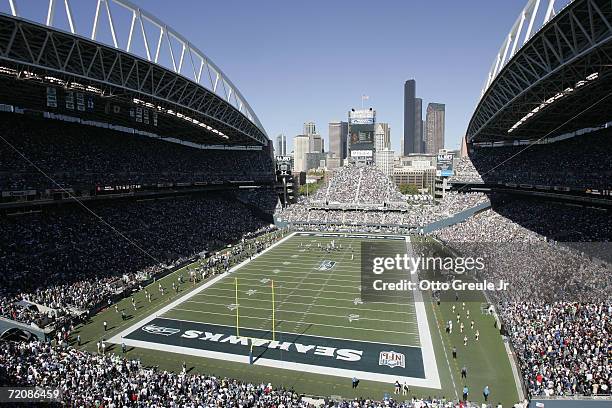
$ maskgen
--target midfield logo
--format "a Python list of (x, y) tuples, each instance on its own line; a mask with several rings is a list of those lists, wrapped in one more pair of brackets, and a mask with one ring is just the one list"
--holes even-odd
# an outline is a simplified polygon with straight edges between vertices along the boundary
[(323, 271), (325, 271), (333, 269), (336, 263), (335, 261), (327, 260), (322, 260), (318, 268), (318, 270)]
[(146, 326), (142, 327), (142, 330), (148, 333), (152, 334), (156, 334), (165, 336), (169, 336), (180, 332), (180, 329), (172, 328), (157, 326), (153, 324), (151, 324)]
[(391, 351), (381, 351), (379, 357), (379, 365), (386, 365), (392, 368), (399, 367), (405, 368), (405, 358), (404, 354)]

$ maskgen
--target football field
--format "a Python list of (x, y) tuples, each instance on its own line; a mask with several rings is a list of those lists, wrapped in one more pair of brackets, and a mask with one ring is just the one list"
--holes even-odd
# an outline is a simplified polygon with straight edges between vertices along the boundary
[(425, 306), (419, 292), (404, 292), (399, 296), (377, 301), (363, 301), (361, 290), (361, 251), (364, 244), (375, 242), (379, 257), (412, 251), (409, 238), (401, 236), (331, 233), (308, 233), (296, 232), (256, 256), (232, 268), (229, 273), (218, 276), (115, 335), (108, 341), (133, 347), (207, 358), (248, 365), (287, 369), (295, 371), (388, 383), (399, 381), (413, 386), (437, 389), (441, 387)]

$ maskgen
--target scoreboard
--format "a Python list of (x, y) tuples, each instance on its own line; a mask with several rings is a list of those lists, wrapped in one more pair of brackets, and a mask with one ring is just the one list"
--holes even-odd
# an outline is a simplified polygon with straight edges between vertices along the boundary
[(446, 153), (439, 153), (437, 157), (437, 168), (436, 175), (440, 177), (449, 177), (454, 175), (453, 165), (454, 155)]
[(292, 174), (293, 168), (293, 158), (290, 156), (276, 156), (276, 172), (277, 176), (288, 176)]

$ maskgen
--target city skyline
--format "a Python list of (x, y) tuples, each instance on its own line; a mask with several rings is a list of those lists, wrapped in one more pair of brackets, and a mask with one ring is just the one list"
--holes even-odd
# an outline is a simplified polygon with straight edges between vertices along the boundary
[[(385, 23), (365, 36), (353, 37), (336, 22), (347, 19), (351, 21), (368, 20), (370, 4), (358, 0), (349, 4), (344, 2), (315, 2), (290, 4), (275, 0), (260, 4), (232, 0), (222, 3), (193, 3), (188, 17), (179, 9), (166, 7), (166, 2), (159, 0), (133, 0), (136, 4), (157, 15), (163, 15), (166, 22), (176, 27), (217, 63), (241, 91), (259, 117), (271, 141), (281, 132), (287, 136), (287, 152), (293, 150), (293, 137), (302, 132), (303, 122), (310, 120), (315, 122), (327, 141), (327, 123), (345, 119), (346, 108), (361, 106), (361, 95), (369, 95), (366, 105), (374, 107), (393, 130), (392, 147), (397, 153), (403, 130), (403, 83), (413, 77), (418, 83), (418, 97), (422, 98), (424, 107), (432, 101), (446, 104), (446, 146), (451, 149), (458, 148), (478, 99), (492, 59), (524, 4), (523, 0), (510, 1), (493, 4), (483, 0), (465, 3), (450, 2), (443, 7), (432, 7), (426, 2), (394, 3), (377, 8), (377, 16)], [(295, 18), (318, 21), (319, 30), (294, 30)], [(205, 16), (234, 14), (232, 28), (228, 33), (226, 20)], [(375, 50), (376, 58), (365, 58), (364, 50)], [(305, 54), (310, 60), (304, 64)]]

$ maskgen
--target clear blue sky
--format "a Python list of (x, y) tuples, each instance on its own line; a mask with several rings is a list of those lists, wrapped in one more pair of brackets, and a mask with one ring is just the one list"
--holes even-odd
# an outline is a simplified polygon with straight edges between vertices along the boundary
[[(132, 0), (154, 14), (188, 38), (217, 63), (238, 87), (254, 109), (272, 139), (281, 132), (287, 135), (290, 148), (293, 136), (302, 132), (303, 121), (314, 120), (321, 134), (327, 139), (328, 121), (345, 119), (350, 108), (360, 106), (362, 93), (370, 96), (368, 104), (377, 110), (378, 120), (390, 123), (393, 147), (398, 150), (403, 127), (403, 82), (414, 77), (417, 81), (417, 96), (424, 100), (424, 110), (428, 102), (446, 103), (446, 147), (457, 148), (478, 98), (485, 76), (502, 41), (524, 5), (526, 0), (415, 1), (311, 0), (307, 1), (269, 0), (256, 1)], [(44, 2), (21, 1), (22, 10), (36, 3), (36, 8), (44, 9)]]

